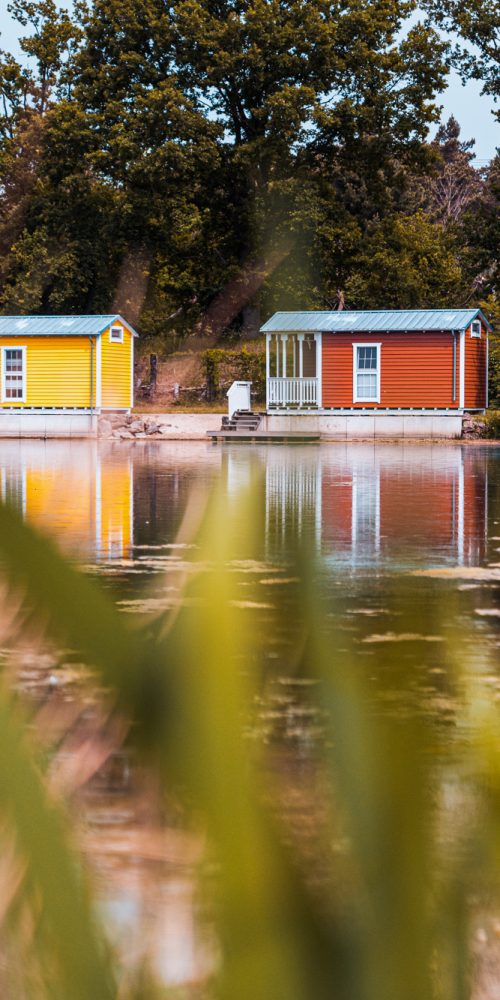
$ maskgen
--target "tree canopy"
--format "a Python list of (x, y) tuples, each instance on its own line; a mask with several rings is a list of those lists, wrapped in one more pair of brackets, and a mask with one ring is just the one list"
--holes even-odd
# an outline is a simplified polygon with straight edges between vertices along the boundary
[[(3, 311), (28, 312), (121, 310), (147, 334), (159, 334), (166, 343), (188, 331), (256, 333), (262, 309), (335, 305), (339, 295), (351, 307), (460, 304), (479, 292), (484, 297), (496, 295), (498, 273), (497, 166), (482, 174), (474, 165), (472, 141), (462, 141), (457, 123), (452, 119), (429, 141), (429, 129), (440, 118), (439, 100), (453, 53), (438, 30), (452, 17), (452, 1), (440, 13), (427, 4), (427, 20), (419, 19), (415, 0), (136, 0), (79, 0), (70, 13), (51, 0), (13, 0), (9, 9), (20, 25), (23, 62), (4, 52), (0, 57), (0, 304)], [(478, 220), (479, 241), (472, 236), (471, 217)], [(465, 0), (470, 14), (480, 0)]]

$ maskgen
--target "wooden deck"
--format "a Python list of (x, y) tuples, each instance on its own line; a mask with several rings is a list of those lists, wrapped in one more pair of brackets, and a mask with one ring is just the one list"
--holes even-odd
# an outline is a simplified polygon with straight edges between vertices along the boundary
[(227, 431), (223, 430), (207, 431), (207, 436), (211, 438), (214, 442), (231, 443), (295, 443), (299, 444), (306, 443), (319, 443), (321, 436), (320, 431), (266, 431), (257, 429), (255, 430), (239, 430)]

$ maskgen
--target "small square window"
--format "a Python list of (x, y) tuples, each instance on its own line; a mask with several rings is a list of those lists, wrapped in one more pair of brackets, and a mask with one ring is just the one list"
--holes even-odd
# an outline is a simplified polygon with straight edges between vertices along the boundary
[(481, 336), (481, 324), (480, 320), (474, 320), (471, 325), (471, 337), (480, 338)]
[(123, 343), (124, 335), (122, 326), (112, 326), (110, 329), (110, 341), (117, 343)]

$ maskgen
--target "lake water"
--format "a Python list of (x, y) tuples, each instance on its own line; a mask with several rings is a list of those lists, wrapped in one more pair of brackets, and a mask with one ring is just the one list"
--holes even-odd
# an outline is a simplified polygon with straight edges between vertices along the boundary
[[(327, 600), (332, 597), (331, 613), (343, 620), (350, 616), (353, 631), (389, 631), (387, 616), (402, 586), (411, 591), (415, 607), (427, 622), (435, 596), (452, 589), (460, 603), (452, 608), (468, 626), (470, 640), (480, 647), (496, 640), (495, 615), (487, 615), (496, 580), (500, 577), (500, 448), (449, 444), (359, 444), (308, 446), (245, 446), (221, 447), (194, 442), (128, 443), (4, 441), (0, 450), (1, 493), (31, 521), (53, 536), (64, 551), (100, 578), (120, 607), (129, 612), (154, 611), (177, 601), (175, 573), (183, 574), (195, 537), (179, 542), (178, 533), (191, 498), (208, 498), (215, 484), (221, 486), (228, 499), (229, 515), (238, 529), (241, 560), (245, 561), (248, 534), (244, 498), (250, 487), (256, 497), (258, 540), (251, 545), (259, 565), (242, 565), (238, 578), (242, 601), (252, 577), (254, 603), (275, 606), (277, 586), (280, 606), (293, 599), (293, 584), (277, 583), (276, 569), (292, 571), (298, 545), (306, 549)], [(155, 584), (168, 569), (170, 592), (155, 593)], [(435, 625), (440, 633), (455, 625), (444, 618)], [(261, 623), (269, 625), (269, 607), (262, 607)]]
[[(500, 447), (453, 444), (342, 444), (299, 446), (216, 446), (193, 442), (123, 442), (3, 441), (0, 450), (1, 496), (16, 506), (26, 518), (54, 537), (64, 551), (101, 583), (125, 615), (154, 615), (183, 603), (185, 577), (197, 568), (196, 533), (186, 527), (186, 514), (194, 500), (200, 509), (218, 486), (227, 498), (227, 513), (240, 543), (230, 566), (236, 605), (250, 616), (261, 641), (269, 679), (260, 722), (262, 739), (280, 741), (300, 755), (302, 745), (309, 745), (319, 721), (309, 707), (304, 709), (297, 660), (302, 625), (298, 562), (305, 552), (317, 591), (318, 619), (336, 658), (355, 659), (355, 670), (384, 688), (387, 705), (399, 713), (425, 713), (435, 724), (438, 755), (450, 742), (446, 735), (453, 723), (455, 706), (448, 651), (459, 641), (461, 657), (484, 682), (488, 697), (499, 699), (500, 687), (496, 672), (500, 634)], [(96, 783), (88, 797), (88, 848), (104, 885), (103, 905), (125, 939), (133, 938), (141, 910), (145, 880), (155, 901), (158, 970), (168, 984), (203, 976), (211, 961), (212, 947), (200, 936), (194, 916), (192, 866), (196, 864), (197, 846), (171, 829), (168, 867), (157, 880), (155, 847), (148, 844), (145, 862), (133, 820), (142, 804), (130, 796), (126, 779), (128, 763), (116, 755), (113, 798)], [(251, 539), (245, 498), (252, 490), (257, 532)], [(404, 675), (387, 676), (395, 655), (404, 665)], [(47, 684), (47, 672), (31, 680), (38, 692)]]

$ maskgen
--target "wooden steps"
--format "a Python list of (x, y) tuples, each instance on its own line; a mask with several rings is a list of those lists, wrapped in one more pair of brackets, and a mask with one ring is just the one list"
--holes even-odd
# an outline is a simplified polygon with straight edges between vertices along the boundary
[(221, 430), (225, 432), (256, 431), (260, 425), (261, 417), (259, 413), (255, 413), (247, 410), (238, 410), (233, 414), (231, 418), (224, 416), (222, 419), (222, 425)]
[(231, 418), (223, 416), (221, 430), (207, 431), (207, 436), (214, 441), (229, 443), (233, 442), (244, 443), (258, 442), (263, 443), (309, 443), (320, 442), (320, 431), (266, 431), (261, 428), (261, 414), (250, 411), (236, 411)]

